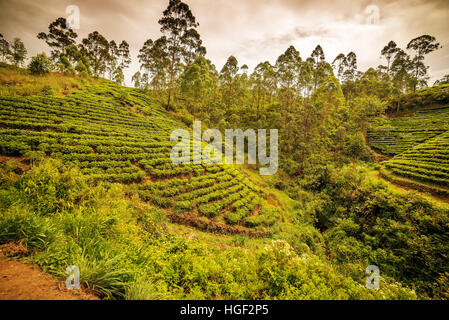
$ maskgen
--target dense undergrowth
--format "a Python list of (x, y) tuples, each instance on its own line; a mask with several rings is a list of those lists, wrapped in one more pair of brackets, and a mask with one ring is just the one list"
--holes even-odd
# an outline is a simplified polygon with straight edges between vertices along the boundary
[(447, 204), (434, 202), (416, 192), (399, 193), (390, 189), (387, 183), (367, 178), (367, 168), (350, 166), (340, 170), (331, 167), (327, 168), (313, 180), (317, 183), (302, 180), (287, 190), (288, 194), (303, 201), (307, 210), (313, 212), (316, 218), (316, 224), (323, 233), (328, 256), (344, 274), (354, 276), (358, 271), (357, 264), (361, 262), (377, 265), (386, 274), (416, 289), (418, 293), (424, 297), (445, 298), (447, 294), (438, 292), (447, 292), (449, 269), (446, 262), (449, 256), (449, 208)]
[[(311, 223), (310, 210), (299, 211), (291, 223), (280, 224), (273, 238), (252, 244), (250, 238), (226, 248), (193, 238), (189, 239), (167, 230), (167, 224), (162, 211), (133, 197), (126, 197), (121, 184), (89, 186), (85, 177), (76, 169), (69, 169), (56, 160), (45, 160), (25, 174), (16, 175), (17, 168), (12, 161), (2, 168), (0, 231), (0, 242), (21, 241), (28, 251), (27, 260), (38, 264), (51, 273), (63, 277), (66, 266), (71, 263), (80, 267), (81, 284), (102, 297), (136, 299), (333, 299), (415, 299), (415, 294), (389, 277), (382, 277), (380, 290), (368, 290), (364, 285), (365, 277), (363, 263), (357, 261), (349, 268), (334, 258), (335, 250), (331, 245), (331, 254), (325, 259), (323, 240)], [(341, 257), (350, 257), (349, 253)]]

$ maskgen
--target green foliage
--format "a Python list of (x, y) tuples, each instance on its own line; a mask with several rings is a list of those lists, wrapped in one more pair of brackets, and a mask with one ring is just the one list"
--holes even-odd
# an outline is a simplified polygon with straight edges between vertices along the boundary
[(421, 109), (425, 106), (433, 106), (444, 105), (449, 103), (449, 84), (444, 84), (442, 85), (436, 86), (419, 90), (402, 95), (394, 98), (390, 101), (388, 105), (387, 112), (391, 113), (400, 112), (407, 112)]
[(43, 177), (51, 173), (56, 181), (64, 180), (69, 175), (77, 175), (73, 171), (62, 168), (57, 162), (49, 161), (21, 177), (33, 191), (19, 194), (16, 189), (1, 189), (10, 197), (17, 197), (14, 205), (2, 210), (0, 217), (0, 243), (11, 241), (22, 241), (34, 253), (27, 260), (37, 263), (49, 272), (64, 278), (67, 265), (76, 264), (80, 269), (81, 286), (88, 288), (103, 298), (116, 299), (210, 299), (218, 297), (229, 299), (320, 299), (387, 298), (392, 297), (415, 298), (412, 291), (386, 283), (379, 293), (368, 291), (362, 283), (346, 278), (314, 256), (309, 254), (299, 256), (285, 241), (268, 242), (262, 247), (254, 250), (232, 247), (226, 250), (199, 241), (186, 241), (181, 235), (166, 232), (153, 208), (125, 197), (122, 186), (116, 184), (109, 187), (99, 186), (94, 188), (81, 184), (82, 190), (75, 184), (66, 184), (66, 194), (93, 193), (92, 197), (82, 199), (71, 208), (63, 207), (60, 212), (45, 216), (37, 214), (41, 206), (33, 201)]
[(385, 154), (390, 155), (396, 155), (408, 150), (427, 140), (439, 135), (449, 130), (449, 106), (445, 106), (420, 110), (413, 114), (408, 116), (396, 117), (385, 119), (385, 121), (374, 123), (368, 133), (368, 140), (371, 146)]
[(445, 133), (416, 146), (413, 148), (403, 153), (384, 163), (385, 167), (393, 173), (397, 175), (431, 184), (448, 189), (449, 187), (449, 168), (447, 164), (448, 154), (449, 132)]
[[(23, 204), (18, 204), (16, 205), (11, 205), (8, 209), (2, 210), (0, 217), (0, 243), (17, 242), (21, 242), (28, 250), (39, 249), (45, 249), (56, 237), (58, 235), (55, 227), (50, 220), (44, 218), (36, 215), (29, 207)], [(14, 195), (14, 199), (18, 196)]]
[(429, 292), (431, 284), (443, 273), (448, 271), (448, 265), (444, 262), (448, 257), (448, 234), (449, 208), (445, 205), (436, 204), (415, 193), (400, 194), (391, 192), (385, 183), (377, 182), (364, 178), (363, 172), (350, 167), (332, 173), (328, 181), (314, 201), (306, 200), (313, 209), (318, 220), (318, 226), (325, 231), (325, 237), (329, 257), (351, 275), (361, 261), (365, 265), (376, 264), (384, 274), (412, 286), (416, 286), (420, 293)]
[(24, 196), (35, 209), (37, 214), (42, 215), (48, 215), (71, 209), (84, 197), (89, 195), (85, 193), (86, 189), (86, 183), (84, 177), (80, 176), (77, 170), (73, 169), (66, 171), (63, 165), (56, 161), (44, 161), (38, 166), (33, 168), (28, 175), (23, 176), (17, 183), (17, 191)]
[(27, 50), (25, 47), (24, 43), (18, 38), (14, 38), (14, 40), (12, 44), (11, 45), (11, 49), (9, 53), (9, 57), (11, 62), (17, 67), (17, 66), (21, 66), (25, 60), (27, 54)]
[(51, 68), (51, 62), (49, 58), (47, 57), (45, 53), (41, 53), (31, 58), (31, 61), (28, 67), (29, 70), (31, 74), (36, 75), (42, 75), (47, 74), (50, 72)]

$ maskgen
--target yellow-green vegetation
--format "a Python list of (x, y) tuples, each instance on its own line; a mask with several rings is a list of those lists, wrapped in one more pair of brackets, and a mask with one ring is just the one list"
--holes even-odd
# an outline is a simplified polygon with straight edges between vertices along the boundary
[(423, 108), (423, 106), (432, 106), (445, 105), (449, 103), (449, 84), (443, 84), (441, 85), (437, 85), (429, 88), (425, 88), (404, 94), (391, 99), (388, 104), (386, 111), (389, 113), (396, 113), (409, 112), (415, 110), (419, 110)]
[(0, 95), (5, 96), (19, 96), (42, 95), (50, 95), (62, 96), (74, 91), (87, 84), (92, 82), (91, 78), (77, 76), (60, 73), (50, 73), (40, 76), (30, 76), (29, 71), (28, 70), (13, 66), (0, 62)]
[[(396, 299), (443, 298), (447, 284), (448, 230), (449, 209), (416, 194), (393, 194), (383, 182), (372, 183), (367, 177), (368, 171), (363, 164), (335, 166), (322, 163), (310, 168), (302, 177), (291, 177), (281, 171), (275, 176), (260, 177), (253, 166), (243, 168), (216, 165), (176, 166), (169, 161), (169, 152), (173, 143), (167, 140), (172, 129), (186, 127), (143, 91), (119, 86), (109, 81), (89, 79), (84, 85), (64, 96), (54, 93), (23, 96), (9, 94), (0, 96), (1, 125), (0, 210), (0, 243), (21, 242), (27, 249), (26, 260), (41, 265), (46, 272), (62, 277), (68, 264), (80, 267), (82, 285), (107, 298), (132, 299)], [(366, 267), (372, 263), (382, 269), (380, 290), (370, 290), (365, 287)]]
[[(212, 241), (203, 236), (186, 237), (176, 228), (170, 228), (162, 210), (140, 201), (137, 197), (127, 198), (121, 184), (105, 185), (101, 183), (93, 187), (87, 178), (75, 168), (69, 169), (56, 160), (46, 160), (19, 177), (2, 181), (1, 189), (0, 242), (21, 241), (28, 251), (27, 260), (38, 264), (46, 271), (63, 277), (67, 264), (79, 265), (82, 285), (91, 289), (102, 297), (136, 299), (388, 299), (396, 298), (403, 299), (417, 298), (414, 293), (388, 278), (382, 278), (381, 289), (372, 291), (364, 288), (362, 271), (357, 280), (343, 275), (321, 257), (310, 250), (304, 251), (308, 246), (302, 243), (301, 252), (284, 239), (263, 240), (233, 237), (231, 245), (227, 239)], [(2, 170), (2, 174), (9, 173), (11, 177), (18, 168), (10, 161)]]
[[(340, 53), (331, 63), (319, 43), (308, 57), (291, 45), (272, 62), (263, 60), (251, 72), (232, 55), (219, 70), (209, 58), (198, 29), (199, 23), (188, 5), (180, 0), (170, 0), (159, 21), (160, 36), (144, 41), (137, 57), (140, 68), (131, 78), (134, 88), (122, 86), (131, 63), (130, 49), (136, 50), (134, 41), (107, 39), (94, 29), (81, 39), (62, 16), (50, 23), (47, 30), (35, 30), (37, 38), (47, 43), (50, 54), (40, 53), (27, 60), (27, 48), (18, 37), (9, 42), (0, 33), (0, 58), (15, 65), (0, 64), (0, 244), (21, 243), (25, 260), (39, 265), (46, 271), (63, 279), (68, 264), (80, 268), (81, 285), (108, 299), (449, 299), (449, 205), (415, 191), (393, 190), (387, 182), (373, 176), (373, 166), (388, 180), (443, 196), (449, 191), (449, 94), (448, 75), (426, 89), (429, 77), (426, 56), (441, 47), (434, 36), (425, 34), (412, 39), (404, 49), (391, 40), (380, 52), (386, 64), (360, 72), (356, 52)], [(270, 129), (270, 142), (264, 147), (264, 140), (245, 139), (257, 146), (259, 163), (242, 166), (189, 162), (201, 152), (182, 153), (182, 164), (175, 164), (170, 156), (174, 145), (194, 146), (185, 140), (169, 141), (174, 129), (190, 129), (194, 119), (225, 134), (227, 129)], [(264, 163), (262, 148), (278, 159), (275, 176), (260, 176), (258, 170)], [(380, 270), (380, 287), (372, 290), (367, 273), (375, 266)], [(382, 164), (373, 164), (373, 159), (390, 159)]]
[[(0, 96), (0, 120), (2, 124), (0, 131), (0, 150), (3, 155), (25, 157), (34, 160), (47, 156), (60, 159), (70, 167), (77, 167), (93, 181), (136, 183), (128, 189), (138, 194), (141, 199), (171, 211), (173, 220), (206, 229), (234, 233), (246, 233), (257, 236), (263, 236), (269, 231), (263, 230), (275, 223), (279, 216), (278, 209), (273, 208), (264, 201), (265, 193), (234, 167), (210, 164), (188, 165), (176, 165), (171, 162), (170, 152), (174, 142), (170, 142), (170, 134), (174, 129), (187, 127), (175, 119), (152, 99), (135, 89), (127, 88), (105, 80), (98, 80), (62, 97), (52, 95)], [(256, 228), (262, 230), (252, 232), (247, 228)]]
[[(372, 147), (387, 155), (395, 155), (392, 159), (382, 163), (381, 175), (390, 181), (425, 192), (429, 192), (435, 195), (447, 198), (449, 194), (449, 171), (448, 166), (449, 156), (448, 152), (449, 122), (449, 105), (438, 105), (449, 97), (447, 84), (442, 86), (419, 90), (415, 93), (402, 96), (398, 101), (404, 101), (405, 105), (400, 111), (411, 109), (412, 113), (406, 113), (380, 121), (376, 122), (368, 133), (368, 141)], [(417, 99), (423, 103), (419, 108), (416, 104)]]
[(447, 194), (449, 194), (449, 132), (447, 132), (414, 147), (398, 155), (392, 159), (384, 163), (384, 166), (394, 174), (403, 177), (420, 182), (428, 183), (437, 187), (448, 190)]
[(449, 105), (443, 105), (445, 106), (435, 107), (429, 109), (419, 110), (413, 113), (399, 117), (395, 117), (389, 118), (385, 121), (378, 124), (368, 131), (368, 141), (372, 147), (386, 155), (396, 155), (408, 150), (425, 141), (441, 134), (449, 130)]

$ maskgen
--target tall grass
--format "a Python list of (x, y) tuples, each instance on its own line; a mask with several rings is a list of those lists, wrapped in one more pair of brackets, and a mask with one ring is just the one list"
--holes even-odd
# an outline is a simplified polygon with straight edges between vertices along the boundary
[(65, 95), (80, 88), (86, 84), (93, 81), (92, 79), (68, 74), (58, 73), (51, 73), (41, 76), (33, 76), (29, 74), (28, 70), (8, 65), (4, 63), (0, 63), (0, 95), (9, 96), (13, 96), (17, 95), (22, 96), (37, 95), (46, 94)]

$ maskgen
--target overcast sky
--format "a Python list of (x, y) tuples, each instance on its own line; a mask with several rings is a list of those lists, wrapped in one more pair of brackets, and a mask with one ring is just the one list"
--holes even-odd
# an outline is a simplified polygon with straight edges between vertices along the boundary
[[(383, 62), (380, 58), (380, 50), (392, 39), (403, 49), (411, 39), (424, 34), (434, 35), (443, 47), (426, 58), (426, 64), (430, 66), (431, 86), (435, 80), (449, 73), (449, 0), (243, 0), (185, 0), (200, 24), (199, 31), (207, 51), (207, 57), (220, 69), (230, 55), (235, 55), (240, 65), (247, 64), (251, 70), (260, 62), (268, 60), (273, 64), (277, 57), (287, 49), (289, 45), (294, 45), (304, 59), (308, 57), (318, 43), (323, 47), (327, 61), (331, 62), (341, 52), (346, 54), (352, 50), (357, 54), (359, 70), (364, 71), (371, 66), (376, 67)], [(160, 36), (158, 21), (169, 0), (98, 0), (94, 1), (76, 0), (0, 0), (0, 31), (8, 41), (19, 36), (24, 42), (30, 55), (49, 50), (45, 42), (36, 38), (37, 33), (43, 31), (47, 32), (49, 23), (59, 17), (67, 17), (66, 7), (74, 4), (80, 8), (80, 29), (76, 31), (81, 39), (96, 29), (109, 40), (126, 40), (130, 45), (133, 61), (126, 73), (126, 82), (129, 86), (131, 75), (139, 69), (137, 55), (145, 40), (149, 38), (155, 39)]]

